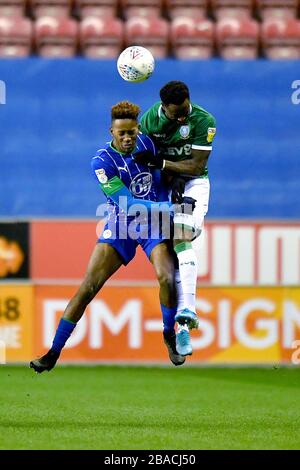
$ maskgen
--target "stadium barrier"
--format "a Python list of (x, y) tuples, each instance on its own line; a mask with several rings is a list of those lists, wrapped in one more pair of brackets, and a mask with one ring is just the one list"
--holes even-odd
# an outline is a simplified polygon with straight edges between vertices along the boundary
[[(187, 361), (191, 364), (298, 364), (300, 355), (300, 287), (204, 287), (197, 290), (197, 307), (200, 319), (199, 330), (192, 332), (193, 354)], [(107, 285), (91, 303), (67, 344), (61, 356), (61, 363), (156, 363), (169, 364), (166, 350), (162, 340), (162, 326), (157, 287), (118, 286)], [(6, 361), (10, 363), (26, 361), (45, 352), (50, 347), (58, 321), (71, 296), (75, 293), (78, 285), (60, 285), (59, 284), (36, 285), (5, 284), (0, 286), (1, 315), (0, 320), (0, 340), (6, 344)]]

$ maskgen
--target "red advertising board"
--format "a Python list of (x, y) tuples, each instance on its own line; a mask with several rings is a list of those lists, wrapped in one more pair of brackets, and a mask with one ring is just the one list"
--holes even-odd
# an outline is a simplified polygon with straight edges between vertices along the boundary
[[(204, 233), (193, 243), (198, 257), (198, 279), (200, 284), (219, 286), (283, 285), (300, 285), (300, 222), (287, 223), (273, 222), (213, 222), (209, 221), (205, 225)], [(100, 228), (96, 221), (91, 222), (83, 221), (34, 221), (31, 225), (31, 276), (37, 280), (49, 279), (60, 280), (79, 280), (83, 277), (89, 257), (97, 238)], [(121, 268), (111, 279), (137, 282), (155, 280), (154, 270), (141, 249), (138, 247), (135, 259), (125, 268)]]
[[(83, 278), (87, 265), (90, 256), (98, 237), (97, 234), (101, 233), (102, 223), (77, 221), (32, 221), (31, 226), (31, 277), (36, 280), (46, 279), (67, 280), (65, 279), (78, 280)], [(124, 280), (128, 281), (153, 280), (156, 278), (151, 264), (142, 250), (138, 247), (134, 260), (125, 267), (121, 267), (119, 271), (112, 277), (112, 280)]]

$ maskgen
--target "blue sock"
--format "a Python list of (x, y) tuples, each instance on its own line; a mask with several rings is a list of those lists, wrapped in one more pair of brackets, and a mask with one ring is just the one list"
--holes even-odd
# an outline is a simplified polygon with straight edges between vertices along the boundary
[(174, 319), (175, 316), (177, 311), (177, 306), (172, 308), (167, 307), (162, 304), (160, 304), (162, 313), (164, 329), (163, 330), (164, 333), (174, 333), (175, 320)]
[(70, 336), (74, 329), (76, 325), (76, 323), (74, 323), (69, 320), (67, 320), (63, 318), (62, 317), (57, 328), (56, 332), (51, 349), (57, 352), (58, 353), (60, 353), (65, 344), (67, 340)]

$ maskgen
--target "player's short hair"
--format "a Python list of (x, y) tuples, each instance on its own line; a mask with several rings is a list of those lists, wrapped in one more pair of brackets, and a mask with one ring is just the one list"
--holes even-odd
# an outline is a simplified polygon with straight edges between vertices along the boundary
[(170, 81), (161, 88), (160, 92), (160, 96), (162, 103), (166, 105), (170, 104), (181, 105), (187, 98), (190, 99), (189, 89), (186, 84), (180, 81)]
[(123, 101), (119, 102), (111, 108), (111, 120), (113, 121), (117, 119), (130, 119), (135, 120), (137, 121), (139, 113), (140, 113), (140, 108), (139, 106), (128, 101)]

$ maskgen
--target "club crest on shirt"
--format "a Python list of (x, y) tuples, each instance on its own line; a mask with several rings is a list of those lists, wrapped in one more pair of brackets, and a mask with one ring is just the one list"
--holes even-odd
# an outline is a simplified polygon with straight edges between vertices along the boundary
[(207, 142), (210, 143), (212, 142), (216, 133), (216, 128), (208, 128), (207, 133)]
[(189, 137), (190, 131), (190, 127), (187, 125), (182, 125), (179, 130), (180, 134), (183, 139), (187, 139)]

